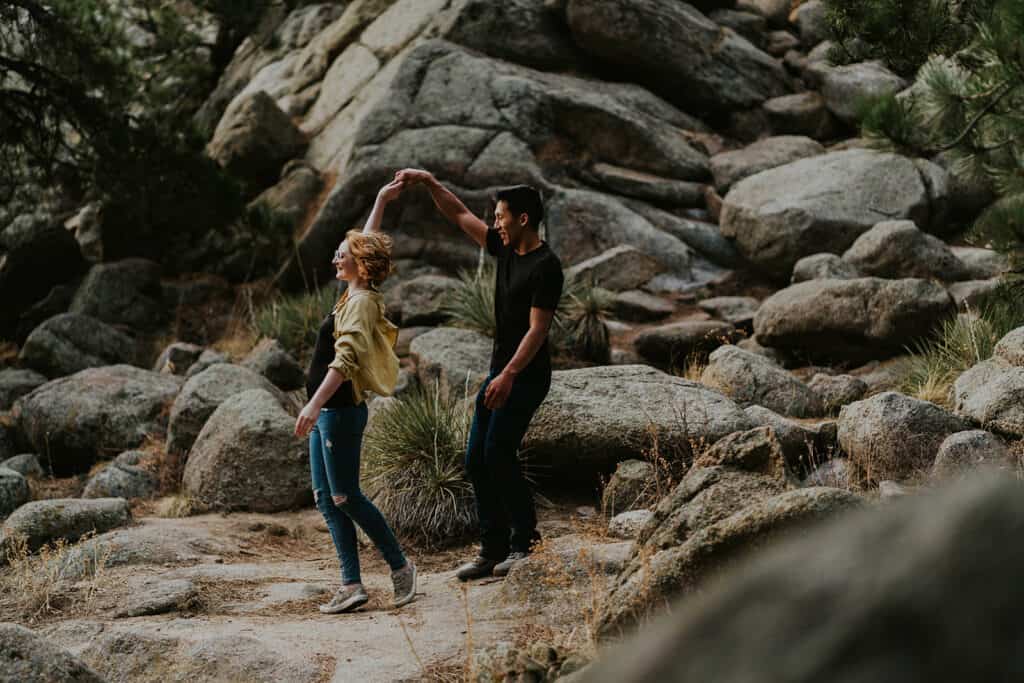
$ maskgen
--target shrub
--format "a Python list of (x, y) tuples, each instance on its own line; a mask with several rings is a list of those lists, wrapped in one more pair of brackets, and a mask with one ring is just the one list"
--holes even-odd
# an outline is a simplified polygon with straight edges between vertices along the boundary
[(464, 399), (453, 395), (446, 395), (436, 385), (418, 388), (396, 399), (373, 418), (364, 438), (364, 458), (366, 465), (366, 491), (398, 533), (411, 540), (434, 546), (463, 537), (476, 526), (477, 521), (472, 489), (465, 477), (463, 465), (471, 418)]
[(454, 326), (473, 330), (492, 338), (495, 336), (496, 326), (494, 308), (496, 269), (494, 262), (490, 260), (476, 270), (464, 270), (459, 272), (459, 285), (447, 294), (442, 309), (449, 321)]
[(253, 326), (261, 336), (277, 339), (285, 348), (297, 358), (302, 359), (310, 355), (315, 344), (317, 333), (323, 320), (330, 312), (338, 297), (337, 289), (332, 286), (326, 286), (314, 292), (288, 296), (279, 296), (256, 310), (253, 316)]
[(959, 375), (974, 365), (991, 357), (996, 344), (1005, 334), (1024, 323), (1024, 305), (1015, 286), (1007, 284), (995, 293), (990, 300), (973, 315), (963, 315), (947, 320), (932, 337), (917, 343), (910, 350), (911, 356), (905, 368), (899, 389), (906, 394), (943, 405), (949, 405), (951, 387)]
[(567, 281), (559, 306), (559, 310), (553, 325), (553, 343), (560, 350), (581, 360), (602, 364), (610, 363), (610, 344), (608, 328), (605, 322), (611, 311), (614, 296), (608, 290), (595, 286), (591, 279), (573, 279)]

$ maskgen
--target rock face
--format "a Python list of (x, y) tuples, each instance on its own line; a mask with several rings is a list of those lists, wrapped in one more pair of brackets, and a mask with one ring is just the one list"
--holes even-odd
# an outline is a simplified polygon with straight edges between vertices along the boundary
[(23, 369), (7, 368), (0, 371), (0, 411), (9, 410), (17, 399), (48, 381), (46, 377), (30, 369)]
[(123, 325), (140, 330), (152, 330), (158, 327), (165, 318), (160, 277), (161, 271), (159, 264), (143, 259), (134, 258), (112, 263), (99, 264), (92, 267), (76, 293), (70, 308), (71, 312), (87, 315), (112, 325)]
[(293, 434), (295, 419), (282, 408), (278, 396), (262, 389), (251, 389), (234, 395), (220, 404), (203, 427), (192, 448), (184, 472), (182, 490), (202, 509), (272, 512), (293, 509), (312, 502), (307, 442), (296, 439)]
[(779, 136), (762, 139), (742, 149), (718, 154), (711, 158), (710, 165), (716, 188), (723, 195), (732, 185), (745, 178), (766, 170), (787, 164), (794, 161), (823, 154), (825, 150), (821, 144), (807, 137), (795, 136)]
[(977, 364), (960, 375), (954, 383), (953, 389), (954, 409), (957, 414), (969, 419), (986, 429), (1013, 437), (1024, 437), (1024, 406), (1021, 401), (1024, 396), (1024, 367), (1009, 364), (998, 357)]
[[(788, 491), (782, 478), (744, 469), (748, 464), (761, 471), (783, 467), (780, 450), (768, 458), (730, 459), (727, 453), (720, 454), (720, 461), (730, 461), (733, 466), (693, 467), (671, 494), (661, 501), (636, 541), (632, 558), (617, 578), (598, 616), (597, 630), (601, 637), (613, 637), (631, 629), (640, 621), (663, 608), (667, 601), (693, 592), (707, 579), (735, 563), (744, 555), (788, 532), (857, 505), (857, 497), (845, 491), (825, 488), (813, 488)], [(755, 449), (746, 452), (752, 454), (760, 452)]]
[(66, 313), (51, 318), (35, 329), (28, 337), (19, 355), (21, 363), (51, 378), (66, 376), (85, 369), (132, 362), (135, 357), (135, 345), (132, 339), (109, 325), (86, 315), (75, 313)]
[(416, 337), (410, 344), (410, 354), (416, 363), (419, 381), (424, 386), (430, 386), (435, 382), (440, 383), (443, 391), (454, 391), (461, 396), (464, 392), (468, 397), (473, 397), (488, 373), (493, 343), (491, 339), (473, 331), (456, 328), (440, 327)]
[(29, 500), (31, 493), (25, 477), (19, 472), (0, 466), (0, 517), (5, 517)]
[[(819, 252), (843, 253), (862, 234), (878, 223), (880, 218), (910, 219), (923, 228), (942, 225), (945, 196), (935, 194), (943, 191), (943, 186), (924, 176), (912, 160), (897, 155), (858, 149), (852, 149), (800, 160), (757, 174), (737, 183), (725, 198), (720, 223), (723, 235), (733, 238), (740, 253), (767, 274), (780, 280), (788, 279), (794, 264), (802, 257)], [(941, 177), (946, 173), (934, 166), (935, 173)]]
[(851, 280), (816, 280), (801, 282), (779, 291), (763, 301), (754, 320), (754, 330), (759, 342), (768, 346), (801, 351), (814, 358), (867, 360), (897, 354), (912, 340), (926, 336), (935, 326), (956, 313), (955, 303), (944, 288), (934, 283), (919, 279), (886, 280), (877, 278), (860, 278)]
[(102, 678), (78, 659), (25, 627), (12, 623), (1, 623), (0, 628), (0, 680), (31, 683), (104, 683)]
[(15, 537), (23, 537), (30, 551), (37, 550), (46, 544), (61, 539), (73, 543), (89, 532), (101, 533), (128, 524), (132, 517), (126, 500), (118, 498), (103, 498), (91, 500), (71, 499), (56, 499), (35, 501), (24, 504), (8, 517), (2, 527), (4, 548), (9, 548)]
[(772, 58), (729, 29), (722, 29), (689, 4), (678, 2), (666, 3), (653, 0), (570, 0), (567, 5), (568, 23), (574, 39), (584, 50), (608, 62), (634, 70), (665, 96), (682, 107), (698, 111), (724, 111), (753, 108), (768, 98), (784, 94), (789, 88), (784, 72)]
[(566, 280), (581, 279), (611, 291), (619, 291), (636, 289), (664, 270), (664, 266), (655, 258), (627, 245), (621, 245), (577, 264), (566, 271)]
[(655, 431), (662, 446), (673, 449), (672, 457), (689, 458), (693, 452), (731, 433), (753, 427), (750, 418), (729, 399), (696, 383), (666, 374), (647, 366), (624, 365), (599, 367), (555, 372), (548, 396), (535, 415), (523, 444), (523, 450), (529, 449), (529, 460), (538, 464), (542, 472), (575, 479), (589, 480), (599, 473), (610, 473), (618, 461), (643, 458), (651, 443), (651, 430)]
[(609, 516), (615, 516), (623, 512), (645, 508), (656, 500), (657, 484), (655, 466), (646, 461), (636, 460), (626, 460), (618, 464), (614, 473), (602, 493), (602, 511)]
[(281, 390), (288, 391), (299, 389), (305, 386), (306, 375), (304, 370), (276, 339), (262, 339), (240, 364), (250, 369), (266, 378)]
[[(933, 496), (923, 496), (837, 521), (763, 556), (661, 621), (602, 657), (583, 679), (588, 683), (625, 683), (702, 680), (729, 683), (756, 680), (784, 680), (798, 683), (831, 680), (866, 683), (897, 675), (904, 680), (1006, 680), (1020, 668), (1019, 628), (1006, 629), (996, 624), (1015, 623), (1022, 601), (1017, 578), (1024, 569), (1024, 553), (1016, 542), (1024, 516), (1024, 502), (1019, 483), (987, 480), (967, 483)], [(794, 666), (792, 643), (806, 642)], [(822, 605), (828, 605), (832, 617), (822, 623)], [(870, 581), (851, 581), (850, 576), (872, 576)], [(819, 635), (810, 642), (803, 640), (810, 631)]]
[(97, 458), (138, 446), (150, 435), (162, 435), (166, 426), (166, 411), (181, 387), (182, 380), (174, 376), (156, 373), (124, 365), (85, 370), (74, 375), (47, 383), (19, 400), (15, 410), (20, 413), (19, 423), (35, 451), (47, 455), (56, 477), (86, 471)]
[(969, 430), (952, 434), (943, 441), (938, 450), (931, 473), (933, 479), (944, 480), (961, 478), (982, 469), (991, 469), (1000, 470), (1011, 476), (1016, 475), (1017, 459), (1010, 451), (1003, 440), (992, 433), (982, 430)]
[(227, 363), (217, 363), (187, 380), (172, 406), (169, 419), (167, 448), (169, 452), (187, 453), (207, 419), (223, 401), (246, 390), (256, 388), (264, 389), (277, 397), (279, 404), (284, 405), (283, 394), (266, 379), (248, 368)]
[(735, 331), (732, 325), (721, 321), (709, 320), (707, 321), (686, 321), (661, 325), (643, 331), (634, 341), (637, 352), (647, 361), (665, 368), (681, 368), (688, 364), (694, 354), (701, 354), (729, 342), (733, 338)]
[(859, 481), (875, 485), (882, 480), (897, 480), (930, 470), (940, 446), (947, 437), (954, 433), (966, 430), (971, 426), (966, 421), (929, 402), (913, 398), (894, 392), (883, 392), (867, 399), (844, 406), (840, 411), (838, 423), (838, 439), (843, 451), (847, 454), (852, 473)]
[(843, 255), (843, 259), (865, 275), (896, 279), (909, 278), (935, 279), (947, 282), (970, 279), (972, 273), (941, 239), (922, 232), (911, 220), (881, 222), (859, 237)]
[(763, 406), (780, 414), (796, 417), (818, 417), (826, 411), (819, 396), (794, 376), (763, 356), (729, 345), (715, 350), (709, 357), (709, 364), (701, 374), (701, 383), (728, 396), (742, 406), (754, 404)]
[[(447, 295), (459, 286), (459, 281), (447, 276), (427, 274), (415, 277), (398, 285), (388, 296), (389, 300), (397, 299), (400, 303), (397, 309), (401, 311), (401, 323), (406, 326), (429, 326), (443, 323), (447, 317), (443, 309)], [(393, 310), (390, 305), (388, 310)]]
[(76, 278), (84, 269), (86, 263), (74, 238), (56, 219), (43, 215), (24, 215), (15, 219), (0, 232), (0, 252), (4, 252), (0, 264), (0, 291), (5, 292), (5, 301), (0, 314), (0, 337), (12, 338), (16, 329), (19, 316), (45, 297), (55, 286)]
[(239, 102), (225, 114), (207, 147), (207, 153), (230, 173), (248, 183), (251, 188), (261, 190), (275, 184), (281, 168), (285, 162), (302, 154), (307, 144), (305, 138), (288, 117), (265, 92), (260, 91)]

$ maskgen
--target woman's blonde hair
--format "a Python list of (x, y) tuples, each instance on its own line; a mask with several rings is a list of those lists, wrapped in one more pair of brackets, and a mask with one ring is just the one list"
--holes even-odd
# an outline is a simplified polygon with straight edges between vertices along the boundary
[(360, 277), (364, 278), (373, 286), (379, 286), (390, 274), (393, 270), (391, 252), (393, 243), (391, 238), (385, 234), (376, 232), (366, 234), (359, 230), (351, 230), (346, 235), (350, 254), (356, 263)]

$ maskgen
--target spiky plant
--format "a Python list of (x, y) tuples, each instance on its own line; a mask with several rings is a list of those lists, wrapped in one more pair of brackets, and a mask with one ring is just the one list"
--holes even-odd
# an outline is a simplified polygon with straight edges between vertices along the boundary
[(586, 278), (567, 279), (554, 323), (553, 336), (555, 346), (564, 352), (581, 360), (605, 365), (610, 362), (610, 340), (606, 321), (611, 312), (613, 301), (613, 293), (595, 285), (592, 279)]
[(374, 416), (364, 437), (365, 489), (397, 532), (407, 538), (431, 547), (463, 538), (478, 524), (471, 485), (465, 477), (463, 465), (471, 418), (464, 401), (454, 392), (442, 392), (437, 384), (406, 393)]
[(442, 310), (452, 325), (476, 331), (489, 337), (494, 337), (496, 328), (494, 305), (496, 270), (493, 260), (488, 260), (475, 270), (464, 270), (459, 273), (459, 284), (446, 295)]
[(317, 332), (323, 320), (330, 312), (338, 297), (338, 290), (333, 286), (325, 286), (313, 292), (289, 296), (279, 296), (256, 310), (253, 315), (253, 327), (262, 336), (277, 339), (287, 350), (298, 358), (305, 358), (310, 355), (315, 344)]

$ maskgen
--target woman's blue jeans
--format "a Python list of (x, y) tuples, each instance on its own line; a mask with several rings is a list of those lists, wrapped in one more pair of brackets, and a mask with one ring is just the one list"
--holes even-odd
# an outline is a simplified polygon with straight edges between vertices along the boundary
[(357, 406), (335, 409), (322, 409), (315, 425), (310, 432), (310, 463), (313, 488), (317, 506), (325, 520), (340, 561), (343, 584), (361, 583), (356, 524), (360, 526), (377, 547), (393, 571), (405, 567), (406, 559), (391, 529), (378, 509), (362, 492), (359, 484), (361, 443), (368, 416), (368, 406), (364, 403)]

